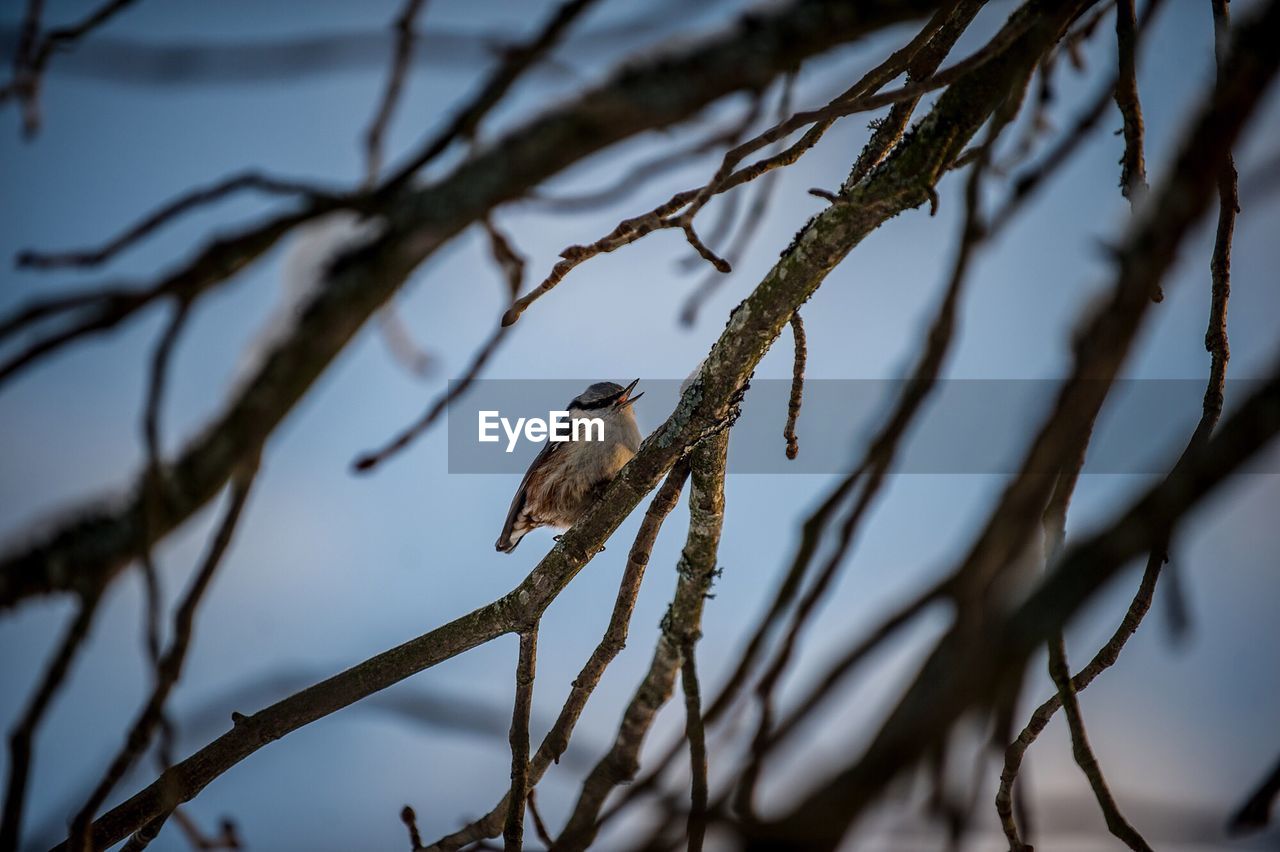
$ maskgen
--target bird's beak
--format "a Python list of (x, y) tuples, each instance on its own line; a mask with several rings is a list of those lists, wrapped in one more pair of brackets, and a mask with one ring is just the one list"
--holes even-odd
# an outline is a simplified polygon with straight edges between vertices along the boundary
[(619, 409), (632, 404), (642, 396), (644, 392), (631, 396), (631, 392), (639, 382), (638, 378), (624, 388), (617, 399), (614, 403), (614, 407)]

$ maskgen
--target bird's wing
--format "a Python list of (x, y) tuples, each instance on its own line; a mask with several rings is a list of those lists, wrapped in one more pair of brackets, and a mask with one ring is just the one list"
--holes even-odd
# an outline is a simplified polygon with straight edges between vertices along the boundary
[(525, 506), (528, 486), (534, 472), (538, 469), (562, 446), (564, 442), (555, 442), (548, 440), (528, 468), (511, 502), (508, 513), (498, 540), (499, 550), (513, 550), (518, 541), (511, 543), (509, 548), (503, 548), (504, 543), (508, 543), (516, 522)]

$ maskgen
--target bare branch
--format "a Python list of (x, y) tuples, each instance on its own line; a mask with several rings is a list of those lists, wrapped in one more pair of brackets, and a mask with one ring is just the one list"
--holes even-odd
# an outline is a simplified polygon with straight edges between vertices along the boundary
[(531, 790), (529, 774), (529, 723), (536, 666), (537, 626), (519, 633), (519, 658), (516, 673), (516, 691), (510, 735), (510, 741), (512, 758), (511, 784), (504, 830), (504, 849), (508, 852), (519, 852), (523, 847), (523, 837), (525, 805)]
[(58, 297), (26, 307), (0, 323), (3, 334), (9, 334), (33, 322), (47, 319), (58, 313), (72, 313), (85, 308), (81, 318), (38, 339), (0, 365), (0, 382), (71, 342), (115, 327), (155, 301), (166, 296), (194, 303), (202, 295), (263, 255), (294, 226), (317, 216), (328, 208), (312, 205), (301, 211), (280, 216), (228, 237), (215, 239), (193, 258), (145, 289), (106, 288), (97, 300), (84, 293), (73, 297)]
[(700, 852), (705, 837), (708, 796), (708, 764), (704, 725), (702, 720), (701, 697), (696, 665), (696, 641), (690, 640), (684, 649), (684, 658), (682, 666), (682, 689), (685, 697), (686, 717), (685, 736), (689, 743), (691, 782), (691, 804), (687, 820), (688, 852)]
[[(503, 318), (503, 325), (513, 325), (529, 306), (559, 284), (574, 267), (599, 254), (611, 252), (636, 241), (656, 230), (677, 227), (686, 228), (697, 214), (713, 196), (755, 179), (773, 169), (793, 163), (817, 142), (836, 118), (863, 109), (873, 109), (896, 100), (892, 99), (879, 103), (873, 93), (899, 74), (905, 65), (946, 20), (955, 0), (951, 0), (910, 43), (873, 69), (828, 106), (818, 110), (800, 113), (727, 152), (714, 177), (701, 187), (680, 192), (648, 212), (622, 221), (612, 232), (591, 244), (571, 246), (561, 253), (562, 259), (536, 288), (514, 303)], [(810, 124), (815, 125), (802, 139), (784, 151), (736, 172), (734, 168), (748, 155), (774, 142), (783, 140), (796, 130)], [(946, 79), (939, 81), (940, 74), (932, 80), (933, 89), (945, 85), (983, 63), (988, 56), (975, 56), (948, 70)]]
[[(1199, 422), (1173, 470), (1184, 464), (1190, 453), (1209, 439), (1221, 416), (1227, 363), (1229, 358), (1226, 326), (1231, 241), (1238, 204), (1234, 164), (1228, 151), (1218, 180), (1219, 210), (1217, 233), (1211, 266), (1212, 290), (1210, 316), (1204, 344), (1211, 355), (1210, 373)], [(1100, 673), (1115, 663), (1128, 639), (1134, 634), (1151, 605), (1157, 581), (1168, 558), (1169, 541), (1167, 537), (1157, 541), (1151, 549), (1141, 583), (1119, 627), (1086, 667), (1072, 679), (1071, 690), (1073, 694), (1083, 691)], [(1018, 737), (1008, 745), (995, 806), (1012, 850), (1018, 852), (1024, 845), (1018, 835), (1013, 813), (1012, 791), (1025, 753), (1062, 704), (1060, 694), (1040, 705)], [(1108, 811), (1108, 825), (1123, 832), (1123, 819)], [(1215, 23), (1222, 22), (1217, 29), (1225, 31), (1225, 19), (1215, 7)], [(1104, 797), (1095, 783), (1095, 791), (1106, 812)], [(1224, 59), (1219, 50), (1219, 62)]]
[[(630, 549), (609, 623), (601, 640), (579, 673), (556, 721), (541, 743), (530, 764), (529, 772), (531, 791), (551, 764), (558, 761), (566, 749), (580, 715), (607, 667), (625, 646), (631, 617), (653, 546), (665, 519), (677, 504), (683, 485), (689, 474), (688, 464), (680, 462), (672, 469), (652, 500)], [(440, 852), (457, 849), (476, 840), (497, 835), (502, 829), (502, 818), (509, 800), (509, 793), (486, 816), (436, 842), (430, 849)]]
[(136, 0), (109, 0), (76, 24), (52, 30), (37, 42), (43, 0), (28, 0), (28, 12), (24, 22), (18, 50), (15, 56), (14, 80), (0, 91), (0, 104), (14, 95), (21, 101), (25, 136), (31, 139), (39, 129), (40, 119), (38, 100), (41, 78), (54, 50), (63, 49), (103, 24), (116, 14), (132, 4)]
[(61, 640), (23, 714), (9, 735), (9, 765), (4, 804), (3, 818), (0, 822), (0, 847), (7, 850), (19, 848), (28, 777), (34, 750), (35, 736), (53, 699), (61, 688), (77, 653), (84, 643), (94, 618), (99, 600), (99, 594), (91, 594), (81, 598), (77, 614), (71, 619)]
[[(515, 590), (485, 607), (249, 716), (216, 741), (170, 769), (159, 780), (99, 819), (94, 827), (94, 843), (109, 844), (154, 821), (175, 800), (186, 800), (260, 746), (439, 662), (531, 623), (589, 560), (645, 494), (694, 444), (725, 429), (749, 376), (796, 309), (816, 290), (830, 270), (866, 235), (900, 211), (924, 203), (934, 182), (1004, 98), (992, 82), (1004, 78), (1010, 67), (1039, 52), (1039, 39), (1053, 34), (1031, 26), (1036, 37), (992, 62), (945, 93), (918, 131), (857, 189), (847, 204), (833, 205), (818, 215), (732, 317), (672, 415), (649, 438), (588, 511)], [(300, 321), (313, 333), (340, 309), (348, 335), (397, 282), (409, 260), (394, 231), (344, 264), (340, 262)], [(486, 188), (502, 182), (499, 174), (521, 160), (520, 146), (529, 144), (527, 135), (506, 142), (501, 163), (473, 161), (463, 170), (484, 167)], [(823, 22), (812, 16), (757, 19), (751, 33), (767, 31), (771, 22), (821, 27), (822, 38), (831, 38), (835, 20)], [(601, 127), (615, 133), (623, 131), (630, 111), (623, 111)], [(719, 63), (729, 56), (704, 45), (697, 61)], [(682, 77), (704, 87), (708, 80), (683, 68)], [(280, 370), (271, 363), (290, 347), (284, 343), (263, 370)], [(671, 111), (671, 94), (664, 92), (658, 102)], [(417, 229), (415, 251), (427, 253)], [(318, 344), (310, 339), (307, 351), (314, 360)], [(737, 80), (743, 63), (734, 60), (731, 68)], [(670, 57), (663, 60), (664, 74), (674, 66)], [(762, 44), (774, 45), (776, 33)], [(253, 382), (249, 394), (261, 392)]]
[(1272, 807), (1280, 791), (1280, 762), (1277, 762), (1265, 779), (1261, 782), (1256, 790), (1231, 818), (1228, 824), (1228, 832), (1235, 836), (1241, 835), (1257, 831), (1265, 827), (1270, 821)]
[(174, 616), (171, 643), (156, 667), (156, 680), (151, 693), (129, 730), (124, 743), (113, 759), (104, 775), (72, 821), (69, 841), (71, 848), (89, 848), (88, 830), (96, 813), (125, 774), (145, 751), (157, 727), (161, 725), (168, 696), (180, 678), (188, 649), (192, 640), (196, 612), (230, 543), (248, 497), (257, 467), (249, 467), (237, 475), (233, 482), (225, 515), (211, 540), (206, 554)]
[(649, 669), (623, 715), (615, 743), (587, 776), (571, 815), (554, 848), (568, 852), (585, 849), (596, 838), (598, 817), (606, 797), (617, 785), (633, 778), (638, 770), (639, 751), (652, 722), (673, 691), (675, 676), (684, 661), (684, 650), (699, 637), (702, 612), (709, 589), (718, 573), (716, 561), (724, 511), (724, 473), (729, 436), (726, 428), (695, 446), (690, 457), (691, 476), (690, 517), (688, 536), (677, 567), (677, 589), (664, 618)]
[[(576, 161), (642, 131), (683, 121), (712, 101), (736, 90), (756, 90), (806, 57), (919, 14), (928, 0), (858, 4), (856, 8), (835, 0), (818, 0), (806, 5), (806, 15), (792, 15), (790, 5), (754, 18), (750, 24), (695, 42), (681, 52), (631, 65), (603, 85), (518, 127), (436, 183), (388, 198), (386, 215), (398, 224), (380, 239), (337, 262), (306, 305), (292, 334), (277, 345), (212, 423), (187, 446), (171, 466), (177, 489), (162, 527), (167, 531), (216, 495), (242, 457), (258, 448), (363, 324), (388, 299), (420, 263), (461, 230), (500, 203), (511, 200)], [(69, 513), (75, 520), (63, 523), (36, 541), (11, 550), (0, 559), (0, 607), (10, 606), (29, 596), (76, 589), (116, 575), (137, 550), (138, 508), (136, 499), (128, 506), (89, 504)], [(892, 194), (895, 211), (908, 202), (909, 192)], [(255, 240), (266, 241), (273, 226), (254, 229)], [(877, 211), (860, 225), (868, 230), (882, 220)], [(817, 282), (807, 270), (803, 290)], [(835, 218), (850, 225), (857, 217), (847, 214)], [(76, 565), (73, 571), (57, 570), (57, 565)]]
[(1136, 76), (1136, 52), (1137, 30), (1135, 0), (1116, 0), (1116, 30), (1119, 56), (1117, 84), (1114, 97), (1123, 119), (1125, 150), (1122, 160), (1121, 186), (1124, 196), (1136, 205), (1140, 196), (1147, 188), (1143, 147), (1144, 126)]
[(406, 0), (394, 24), (396, 39), (386, 83), (377, 109), (364, 135), (366, 162), (365, 184), (368, 188), (375, 185), (382, 166), (384, 136), (400, 100), (400, 96), (413, 53), (414, 31), (415, 23), (425, 4), (425, 0)]
[(71, 267), (93, 267), (104, 263), (185, 213), (245, 190), (251, 190), (271, 195), (298, 196), (308, 200), (328, 212), (361, 203), (357, 197), (323, 189), (298, 181), (277, 178), (254, 171), (250, 171), (231, 176), (211, 185), (190, 191), (167, 203), (97, 248), (59, 252), (23, 251), (16, 256), (15, 263), (19, 268), (49, 269)]
[[(1020, 670), (1022, 661), (1131, 556), (1168, 533), (1184, 512), (1280, 429), (1280, 373), (1246, 403), (1211, 442), (1186, 455), (1186, 464), (1149, 492), (1114, 527), (1076, 548), (1018, 611), (995, 628), (971, 621), (944, 637), (865, 754), (778, 822), (759, 827), (759, 837), (807, 837), (829, 847), (885, 784), (887, 766), (901, 766), (937, 741), (964, 708), (1005, 688), (1010, 671)], [(1172, 263), (1177, 247), (1205, 206), (1215, 178), (1202, 164), (1223, 158), (1275, 74), (1280, 58), (1266, 47), (1280, 23), (1280, 3), (1272, 3), (1257, 17), (1237, 31), (1224, 80), (1199, 112), (1193, 130), (1182, 144), (1169, 177), (1153, 197), (1149, 213), (1134, 226), (1124, 247), (1113, 298), (1080, 335), (1072, 378), (1064, 385), (1058, 403), (972, 550), (953, 576), (965, 586), (986, 592), (1025, 543), (1027, 510), (1045, 503), (1042, 472), (1080, 447), (1078, 428), (1092, 421), (1104, 397), (1095, 386), (1116, 374), (1149, 303), (1148, 294)]]
[(1275, 364), (1269, 379), (1222, 424), (1217, 436), (1191, 454), (1182, 469), (1148, 491), (1107, 528), (1070, 549), (1057, 568), (1018, 609), (997, 622), (959, 637), (953, 631), (941, 640), (913, 684), (861, 758), (828, 781), (785, 816), (774, 822), (750, 826), (747, 849), (765, 849), (771, 837), (810, 842), (812, 848), (827, 848), (884, 787), (891, 767), (900, 767), (918, 755), (966, 708), (996, 695), (1010, 670), (1021, 666), (1032, 651), (1056, 631), (1134, 557), (1178, 523), (1183, 516), (1280, 433), (1280, 364)]
[(790, 324), (793, 336), (794, 350), (792, 385), (788, 405), (788, 414), (784, 432), (787, 458), (794, 460), (798, 454), (798, 442), (795, 429), (800, 412), (802, 401), (805, 368), (807, 355), (806, 339), (803, 321), (798, 311), (792, 317)]

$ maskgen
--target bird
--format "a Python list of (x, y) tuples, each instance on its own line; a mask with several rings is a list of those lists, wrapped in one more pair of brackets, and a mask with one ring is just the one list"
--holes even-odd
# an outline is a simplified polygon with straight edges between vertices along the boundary
[[(511, 553), (527, 533), (542, 526), (568, 528), (585, 512), (599, 492), (635, 454), (641, 443), (639, 427), (632, 406), (644, 393), (632, 395), (638, 379), (625, 386), (607, 381), (592, 384), (570, 402), (567, 408), (571, 420), (598, 418), (603, 422), (602, 440), (548, 441), (529, 467), (514, 496), (496, 545), (497, 552)], [(593, 437), (589, 428), (584, 437)]]

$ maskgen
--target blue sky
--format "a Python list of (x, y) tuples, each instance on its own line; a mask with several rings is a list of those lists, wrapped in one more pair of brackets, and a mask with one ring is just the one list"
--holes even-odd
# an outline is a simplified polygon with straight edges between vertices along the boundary
[[(511, 557), (491, 549), (517, 477), (448, 474), (443, 427), (367, 479), (349, 475), (349, 460), (408, 424), (464, 365), (503, 307), (505, 288), (474, 228), (423, 265), (397, 303), (399, 314), (433, 356), (436, 372), (424, 382), (395, 365), (372, 325), (343, 354), (273, 437), (245, 522), (199, 616), (196, 640), (172, 704), (185, 754), (219, 733), (234, 709), (247, 712), (492, 599), (517, 584), (551, 541), (537, 532)], [(44, 129), (24, 144), (13, 109), (0, 114), (0, 254), (95, 244), (181, 190), (247, 167), (335, 184), (360, 178), (360, 137), (382, 87), (382, 64), (259, 84), (137, 85), (58, 72), (56, 56), (43, 92)], [(1193, 632), (1171, 644), (1159, 603), (1117, 667), (1083, 698), (1093, 740), (1123, 806), (1156, 799), (1213, 819), (1235, 803), (1280, 752), (1274, 722), (1280, 703), (1278, 576), (1280, 479), (1260, 474), (1241, 477), (1194, 515), (1174, 554), (1193, 606)], [(204, 824), (229, 813), (253, 848), (404, 848), (398, 808), (411, 802), (432, 836), (496, 803), (509, 770), (505, 736), (516, 644), (509, 636), (409, 680), (376, 706), (350, 708), (264, 749), (209, 786), (190, 810)], [(486, 374), (501, 379), (681, 379), (699, 363), (731, 309), (820, 203), (806, 189), (837, 185), (866, 135), (864, 117), (849, 118), (781, 178), (777, 198), (751, 248), (690, 330), (676, 322), (685, 295), (706, 273), (678, 267), (688, 248), (671, 232), (589, 262), (526, 314)], [(1068, 331), (1109, 278), (1102, 246), (1121, 234), (1128, 208), (1118, 191), (1118, 118), (1113, 116), (1021, 221), (978, 258), (948, 375), (958, 378), (1056, 378), (1068, 363)], [(155, 311), (124, 329), (68, 349), (0, 388), (0, 541), (16, 540), (78, 496), (122, 490), (140, 464), (139, 422), (145, 360), (164, 317)], [(941, 287), (959, 225), (959, 182), (943, 180), (939, 215), (914, 210), (884, 225), (832, 273), (806, 310), (811, 378), (897, 378), (906, 370)], [(893, 476), (786, 686), (791, 691), (884, 609), (955, 562), (1005, 482), (997, 475)], [(146, 689), (139, 582), (132, 572), (112, 588), (85, 653), (40, 736), (28, 827), (46, 840), (105, 762)], [(720, 579), (707, 608), (700, 664), (715, 685), (772, 588), (804, 515), (827, 482), (818, 475), (731, 475)], [(178, 348), (163, 422), (167, 448), (176, 448), (219, 407), (250, 343), (280, 303), (287, 270), (319, 249), (316, 237), (295, 239), (206, 299)], [(141, 2), (101, 32), (157, 44), (197, 41), (224, 43), (352, 31), (376, 33), (396, 16), (396, 2)], [(1213, 78), (1208, 4), (1178, 1), (1165, 7), (1140, 62), (1150, 173), (1158, 180), (1187, 117), (1187, 99)], [(542, 633), (532, 735), (539, 739), (604, 626), (635, 517), (548, 611)], [(1280, 314), (1274, 198), (1252, 196), (1246, 183), (1234, 258), (1230, 324), (1233, 377), (1256, 377), (1274, 355)], [(1190, 238), (1125, 374), (1133, 378), (1203, 377), (1210, 224)], [(0, 272), (0, 310), (41, 294), (101, 280), (143, 281), (194, 252), (210, 234), (256, 217), (273, 205), (246, 196), (185, 217), (96, 274)], [(686, 524), (677, 510), (656, 548), (627, 649), (609, 671), (579, 726), (580, 762), (599, 756), (646, 664)], [(565, 245), (599, 238), (618, 220), (710, 175), (710, 159), (665, 177), (605, 211), (562, 217), (520, 204), (496, 212), (538, 280)], [(934, 624), (877, 662), (829, 729), (816, 730), (788, 761), (782, 779), (869, 735)], [(0, 621), (0, 723), (7, 728), (20, 711), (70, 602), (34, 601)], [(419, 141), (480, 78), (476, 65), (433, 64), (413, 74), (387, 146), (394, 156)], [(606, 73), (623, 49), (558, 53), (574, 71), (545, 72), (522, 84), (486, 128), (485, 139)], [(536, 25), (552, 4), (435, 0), (421, 22), (429, 30), (518, 33)], [(900, 28), (807, 65), (798, 84), (799, 103), (816, 105), (911, 34)], [(600, 186), (665, 142), (698, 136), (696, 128), (645, 136), (578, 166), (551, 185), (565, 192)], [(1037, 796), (1087, 797), (1057, 723), (1028, 757)], [(1094, 475), (1082, 478), (1069, 526), (1080, 534), (1151, 482), (1144, 476)], [(1082, 661), (1109, 635), (1138, 577), (1131, 571), (1071, 627), (1071, 652)], [(179, 595), (216, 513), (204, 511), (158, 551), (169, 599)], [(1088, 73), (1059, 68), (1059, 129), (1105, 77), (1113, 45), (1107, 32), (1091, 46)], [(474, 707), (471, 718), (497, 720), (485, 734), (408, 722), (394, 707), (421, 698)], [(1280, 138), (1280, 104), (1273, 92), (1237, 154), (1245, 177)], [(584, 764), (566, 761), (539, 787), (545, 814), (557, 821), (572, 801)], [(671, 31), (681, 40), (725, 20), (732, 4), (717, 2)], [(632, 19), (643, 3), (609, 0), (580, 29)], [(790, 345), (784, 336), (756, 376), (789, 377)], [(678, 708), (664, 712), (650, 745), (661, 749), (683, 721)], [(978, 37), (991, 32), (1012, 6), (997, 2), (977, 20)], [(82, 4), (52, 2), (49, 22), (78, 18)], [(642, 426), (652, 427), (668, 413), (640, 404)], [(736, 98), (709, 113), (726, 120), (745, 105)], [(1080, 838), (1062, 837), (1039, 848), (1084, 849)], [(20, 3), (0, 7), (0, 24), (16, 24)], [(1027, 701), (1049, 694), (1037, 671)], [(153, 848), (184, 848), (170, 830)], [(780, 803), (792, 794), (784, 781), (768, 793)]]

